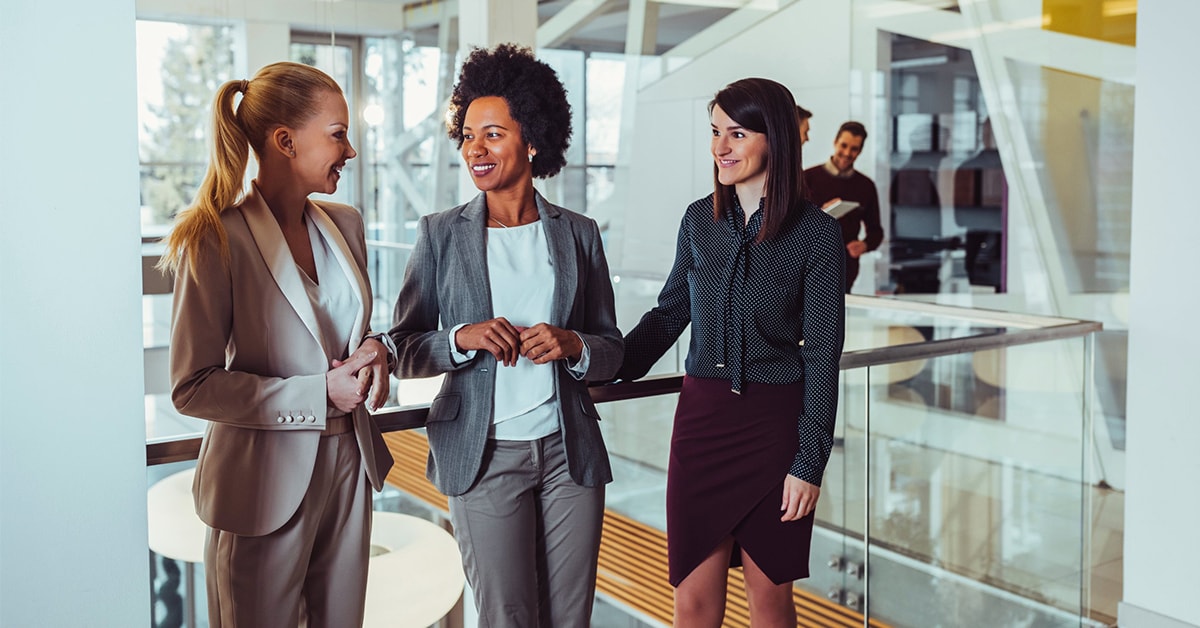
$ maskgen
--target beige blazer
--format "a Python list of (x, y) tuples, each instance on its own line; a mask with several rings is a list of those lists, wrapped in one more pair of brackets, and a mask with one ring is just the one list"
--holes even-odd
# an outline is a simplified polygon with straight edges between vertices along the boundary
[[(296, 511), (309, 485), (327, 410), (325, 374), (330, 367), (321, 343), (318, 324), (299, 272), (278, 224), (255, 187), (241, 204), (223, 212), (221, 218), (228, 237), (231, 263), (226, 267), (214, 241), (193, 259), (185, 259), (176, 273), (170, 354), (173, 405), (182, 413), (209, 420), (197, 463), (193, 491), (197, 513), (208, 526), (242, 535), (259, 536), (278, 530)], [(346, 354), (353, 352), (366, 332), (371, 316), (372, 297), (367, 272), (363, 221), (356, 209), (342, 204), (309, 202), (309, 210), (351, 284), (357, 288), (360, 304)], [(375, 490), (380, 490), (393, 460), (374, 421), (362, 405), (353, 412), (353, 423), (364, 469)]]

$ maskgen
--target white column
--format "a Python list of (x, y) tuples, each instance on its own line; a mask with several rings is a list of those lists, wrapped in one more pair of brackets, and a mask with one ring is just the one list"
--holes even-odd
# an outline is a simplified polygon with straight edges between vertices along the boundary
[(249, 79), (261, 68), (272, 63), (290, 60), (291, 27), (289, 23), (280, 21), (247, 20), (244, 24), (244, 47), (238, 47), (238, 70), (234, 74)]
[(150, 625), (142, 349), (140, 244), (135, 67), (135, 14), (133, 1), (63, 0), (59, 2), (6, 2), (0, 5), (0, 130), (0, 167), (5, 183), (0, 205), (0, 626), (82, 626), (119, 628)]
[[(536, 0), (459, 0), (458, 28), (460, 61), (475, 47), (489, 48), (501, 43), (514, 43), (530, 47), (535, 47), (538, 20)], [(458, 186), (460, 202), (467, 202), (478, 194), (467, 168), (459, 168)]]
[(1200, 85), (1188, 78), (1188, 60), (1200, 57), (1200, 39), (1195, 36), (1195, 24), (1200, 23), (1200, 3), (1142, 0), (1138, 7), (1136, 96), (1127, 417), (1127, 484), (1124, 547), (1124, 598), (1120, 607), (1120, 625), (1138, 628), (1176, 626), (1181, 622), (1200, 626), (1200, 610), (1195, 593), (1200, 590), (1200, 543), (1196, 535), (1196, 522), (1200, 520), (1200, 503), (1195, 486), (1200, 478), (1200, 415), (1193, 392), (1200, 377), (1200, 329), (1196, 326), (1200, 303), (1193, 259), (1200, 222), (1192, 183), (1200, 166), (1200, 127), (1186, 115), (1186, 104), (1200, 102)]
[(461, 49), (465, 52), (473, 46), (488, 47), (507, 42), (516, 43), (531, 47), (535, 45), (538, 20), (536, 0), (459, 0), (459, 32)]

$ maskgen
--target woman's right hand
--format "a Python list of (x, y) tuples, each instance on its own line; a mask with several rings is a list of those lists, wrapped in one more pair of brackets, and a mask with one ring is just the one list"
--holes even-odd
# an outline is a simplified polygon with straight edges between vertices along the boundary
[(520, 330), (502, 317), (464, 326), (455, 335), (454, 341), (459, 351), (482, 350), (491, 353), (497, 360), (505, 366), (512, 366), (516, 364), (520, 354)]
[(372, 363), (377, 356), (376, 351), (353, 356), (326, 372), (327, 394), (329, 402), (336, 408), (344, 412), (350, 412), (365, 400), (369, 380), (363, 383), (358, 376), (358, 372)]

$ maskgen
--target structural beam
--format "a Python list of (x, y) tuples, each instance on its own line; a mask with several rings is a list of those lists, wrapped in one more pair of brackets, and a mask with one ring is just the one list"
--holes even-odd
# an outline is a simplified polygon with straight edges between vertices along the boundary
[(735, 11), (667, 51), (663, 56), (670, 70), (674, 60), (690, 60), (711, 50), (732, 37), (745, 31), (771, 14), (793, 3), (796, 0), (751, 0)]
[(536, 42), (538, 48), (550, 48), (567, 39), (588, 22), (596, 16), (607, 12), (614, 5), (614, 0), (575, 0), (545, 22), (537, 29)]
[(628, 15), (626, 34), (625, 55), (653, 55), (656, 51), (657, 35), (658, 3), (650, 0), (629, 0)]
[(537, 6), (536, 0), (459, 0), (459, 40), (464, 49), (475, 46), (489, 48), (501, 43), (511, 42), (528, 46), (535, 46), (538, 23)]

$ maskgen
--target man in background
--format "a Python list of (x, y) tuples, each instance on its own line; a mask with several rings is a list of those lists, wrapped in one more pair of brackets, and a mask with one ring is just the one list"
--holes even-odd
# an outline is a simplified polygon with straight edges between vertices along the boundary
[[(872, 180), (852, 167), (862, 150), (867, 134), (865, 127), (860, 122), (850, 121), (842, 124), (834, 140), (834, 152), (826, 163), (804, 170), (804, 182), (807, 186), (810, 200), (827, 211), (844, 201), (856, 202), (858, 206), (838, 217), (846, 247), (845, 290), (848, 294), (859, 272), (859, 259), (863, 253), (877, 249), (884, 238), (876, 187)], [(802, 143), (807, 133), (802, 131)]]
[(802, 147), (809, 139), (810, 118), (813, 116), (812, 112), (798, 105), (796, 108), (799, 121), (799, 130), (801, 143)]

